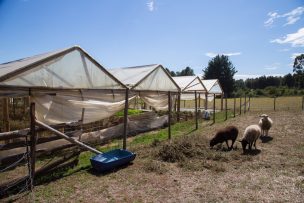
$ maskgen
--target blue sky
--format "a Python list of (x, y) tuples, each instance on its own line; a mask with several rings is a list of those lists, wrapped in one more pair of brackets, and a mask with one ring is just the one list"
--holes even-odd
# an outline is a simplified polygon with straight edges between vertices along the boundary
[(202, 74), (202, 69), (208, 65), (208, 61), (218, 53), (229, 55), (238, 72), (236, 78), (263, 75), (283, 75), (292, 72), (293, 55), (304, 52), (304, 0), (256, 0), (252, 1), (238, 0), (122, 0), (6, 0), (0, 0), (0, 63), (76, 45), (80, 45), (106, 68), (133, 66), (159, 63), (173, 71), (179, 71), (187, 66), (193, 68), (196, 74)]

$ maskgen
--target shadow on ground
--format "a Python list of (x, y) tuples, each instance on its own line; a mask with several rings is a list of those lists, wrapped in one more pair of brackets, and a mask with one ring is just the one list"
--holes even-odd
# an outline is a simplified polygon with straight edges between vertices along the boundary
[(261, 150), (259, 149), (251, 149), (253, 150), (246, 149), (244, 153), (242, 154), (244, 155), (248, 155), (255, 156), (261, 153)]
[(262, 143), (266, 143), (271, 141), (274, 139), (270, 136), (260, 136), (260, 141), (261, 139)]

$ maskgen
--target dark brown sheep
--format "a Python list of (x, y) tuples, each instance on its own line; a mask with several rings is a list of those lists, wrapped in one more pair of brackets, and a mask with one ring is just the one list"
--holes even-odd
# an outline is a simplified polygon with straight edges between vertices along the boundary
[[(238, 131), (237, 127), (233, 126), (228, 126), (224, 128), (217, 131), (216, 135), (210, 140), (210, 147), (212, 147), (217, 144), (219, 143), (223, 143), (225, 141), (229, 150), (231, 150), (233, 147), (233, 145), (236, 140), (238, 135)], [(228, 140), (231, 140), (232, 142), (231, 147), (229, 147), (228, 142)]]

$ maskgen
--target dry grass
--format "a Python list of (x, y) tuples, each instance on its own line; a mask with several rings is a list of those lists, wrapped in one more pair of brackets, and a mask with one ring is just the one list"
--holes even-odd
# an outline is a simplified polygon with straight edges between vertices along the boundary
[(285, 112), (267, 112), (274, 121), (274, 126), (269, 132), (274, 139), (263, 144), (260, 139), (257, 145), (259, 150), (251, 154), (242, 154), (241, 144), (237, 143), (237, 149), (226, 152), (225, 147), (211, 150), (208, 146), (208, 141), (214, 134), (217, 128), (232, 124), (239, 128), (241, 136), (246, 126), (258, 122), (258, 116), (261, 112), (250, 113), (229, 120), (224, 123), (219, 123), (211, 126), (207, 125), (202, 126), (199, 130), (184, 136), (174, 138), (171, 142), (165, 141), (155, 141), (148, 145), (135, 145), (130, 149), (137, 153), (137, 157), (133, 164), (108, 174), (96, 174), (90, 169), (82, 170), (71, 175), (52, 182), (36, 186), (34, 193), (16, 200), (22, 202), (32, 200), (40, 202), (303, 202), (304, 196), (304, 112)]

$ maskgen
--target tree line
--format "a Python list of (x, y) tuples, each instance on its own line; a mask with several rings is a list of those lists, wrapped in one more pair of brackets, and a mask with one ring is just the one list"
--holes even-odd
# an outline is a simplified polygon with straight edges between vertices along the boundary
[[(301, 54), (294, 59), (293, 72), (285, 75), (286, 76), (261, 76), (257, 78), (249, 78), (245, 80), (235, 80), (234, 76), (237, 71), (232, 62), (230, 61), (228, 56), (222, 55), (218, 55), (213, 58), (208, 62), (208, 66), (202, 70), (203, 74), (202, 79), (218, 79), (223, 89), (225, 96), (230, 97), (234, 96), (238, 96), (245, 93), (249, 93), (253, 96), (264, 95), (272, 95), (276, 96), (285, 95), (304, 94), (304, 54)], [(180, 71), (175, 72), (168, 69), (166, 70), (173, 76), (191, 76), (195, 75), (193, 69), (187, 67), (179, 72)]]

